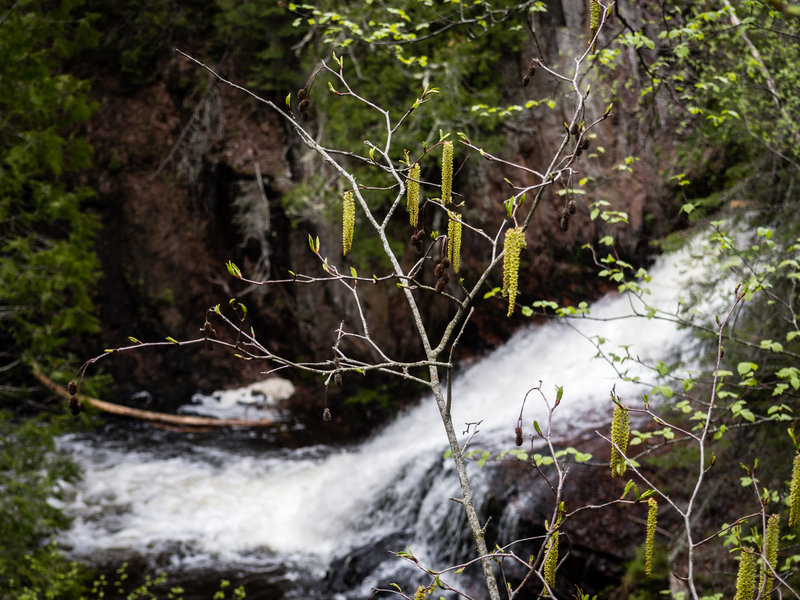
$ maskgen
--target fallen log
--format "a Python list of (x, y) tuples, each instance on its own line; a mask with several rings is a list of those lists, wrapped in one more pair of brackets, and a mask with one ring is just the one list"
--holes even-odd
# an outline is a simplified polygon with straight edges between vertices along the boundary
[[(210, 417), (170, 414), (134, 408), (101, 400), (81, 394), (77, 396), (79, 400), (105, 412), (151, 422), (186, 427), (237, 427), (256, 428), (274, 426), (275, 422), (271, 420), (261, 419), (221, 419)], [(38, 365), (34, 365), (33, 373), (37, 380), (50, 390), (66, 400), (70, 398), (69, 391), (55, 382), (40, 371)]]

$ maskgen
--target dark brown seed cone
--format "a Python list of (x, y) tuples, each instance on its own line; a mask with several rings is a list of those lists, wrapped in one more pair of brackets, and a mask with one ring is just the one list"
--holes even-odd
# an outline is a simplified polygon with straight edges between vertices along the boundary
[(301, 112), (301, 116), (304, 121), (307, 121), (309, 118), (309, 114), (307, 110), (305, 110)]
[(435, 286), (435, 292), (440, 293), (444, 287), (445, 283), (442, 279), (438, 279)]
[(305, 88), (302, 88), (297, 91), (297, 95), (298, 99), (302, 101), (306, 98), (307, 94)]
[(572, 198), (570, 198), (567, 203), (566, 207), (568, 212), (570, 215), (574, 215), (576, 213), (577, 207), (576, 201)]
[(585, 150), (589, 148), (590, 144), (590, 139), (588, 138), (583, 138), (580, 145), (581, 149)]
[(309, 103), (309, 98), (305, 98), (299, 102), (298, 109), (302, 112), (307, 111)]
[(415, 239), (414, 241), (413, 239), (413, 244), (416, 249), (419, 253), (422, 253), (423, 249), (423, 243), (421, 239)]
[(575, 150), (575, 156), (577, 157), (581, 156), (583, 150), (581, 146), (579, 145)]
[(69, 399), (68, 405), (71, 412), (75, 417), (80, 413), (82, 408), (80, 403), (77, 398), (73, 394)]
[(323, 421), (325, 422), (329, 422), (331, 421), (332, 417), (330, 410), (326, 407), (323, 411)]
[(522, 86), (525, 87), (527, 86), (530, 80), (530, 75), (527, 73), (526, 73), (522, 80)]
[(573, 136), (577, 136), (579, 132), (579, 127), (577, 123), (574, 123), (570, 129), (570, 134)]
[(445, 271), (445, 272), (442, 273), (441, 280), (445, 284), (449, 283), (450, 277), (449, 273)]
[(523, 443), (523, 438), (522, 429), (519, 425), (515, 429), (515, 442), (517, 446), (521, 446)]
[(441, 278), (442, 274), (444, 271), (444, 265), (441, 263), (437, 263), (434, 269), (434, 275), (437, 279)]
[(75, 381), (70, 381), (68, 385), (68, 391), (70, 395), (70, 396), (74, 396), (77, 394), (78, 388), (77, 383), (76, 385)]
[(441, 263), (445, 269), (449, 268), (451, 263), (450, 264), (450, 260), (448, 257), (444, 257), (441, 262)]
[(334, 381), (337, 386), (341, 386), (342, 384), (342, 377), (341, 373), (335, 373), (334, 376)]
[(570, 216), (569, 212), (565, 211), (561, 213), (560, 222), (560, 226), (562, 231), (566, 232), (569, 226)]

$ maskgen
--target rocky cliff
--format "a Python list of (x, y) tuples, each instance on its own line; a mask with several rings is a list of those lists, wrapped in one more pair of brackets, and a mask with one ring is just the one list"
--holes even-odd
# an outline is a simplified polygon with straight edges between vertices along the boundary
[[(307, 247), (308, 234), (317, 235), (334, 256), (339, 250), (340, 225), (315, 215), (290, 214), (286, 197), (314, 176), (316, 164), (293, 132), (263, 105), (215, 79), (175, 52), (160, 57), (154, 78), (133, 90), (114, 72), (95, 75), (92, 85), (99, 108), (88, 135), (95, 148), (95, 169), (91, 176), (103, 225), (98, 245), (105, 270), (98, 302), (105, 346), (124, 344), (129, 334), (145, 341), (198, 336), (207, 308), (235, 297), (247, 304), (255, 332), (271, 349), (302, 359), (328, 359), (335, 328), (350, 314), (340, 288), (330, 285), (247, 286), (227, 275), (225, 262), (232, 259), (249, 278), (285, 278), (289, 271), (316, 273), (319, 269)], [(566, 303), (589, 299), (607, 290), (595, 280), (592, 253), (582, 247), (613, 233), (619, 257), (636, 264), (646, 263), (653, 252), (652, 241), (675, 226), (676, 212), (660, 169), (669, 154), (669, 142), (660, 145), (658, 158), (642, 128), (652, 126), (635, 107), (640, 91), (624, 84), (640, 66), (637, 55), (619, 56), (615, 71), (590, 72), (581, 85), (592, 85), (586, 112), (596, 119), (613, 99), (615, 115), (593, 130), (592, 145), (577, 164), (576, 178), (589, 178), (567, 232), (558, 223), (564, 201), (555, 188), (548, 192), (529, 231), (521, 269), (521, 304), (542, 298)], [(532, 24), (535, 35), (522, 51), (504, 57), (497, 70), (510, 105), (523, 105), (530, 99), (545, 97), (556, 100), (556, 109), (525, 110), (501, 127), (503, 159), (539, 169), (557, 146), (572, 111), (565, 83), (538, 72), (530, 86), (520, 84), (532, 56), (555, 68), (572, 69), (574, 55), (585, 45), (588, 14), (582, 1), (553, 2)], [(217, 352), (175, 349), (119, 356), (106, 364), (119, 383), (122, 400), (140, 390), (149, 390), (162, 408), (185, 400), (195, 391), (250, 381), (266, 366), (235, 361)], [(501, 223), (508, 192), (504, 177), (518, 182), (521, 173), (470, 155), (458, 173), (453, 187), (465, 200), (465, 217), (490, 231)], [(420, 354), (410, 320), (392, 283), (365, 288), (362, 299), (375, 336), (386, 340), (386, 353), (402, 359)], [(496, 345), (528, 319), (505, 317), (506, 304), (497, 297), (481, 302), (459, 348), (464, 357)], [(629, 227), (588, 218), (593, 201), (606, 200), (611, 208), (629, 214)], [(440, 297), (432, 296), (424, 301), (425, 316), (434, 332), (452, 310)], [(468, 278), (486, 258), (465, 234), (463, 275)], [(217, 65), (231, 80), (246, 81), (234, 60)], [(322, 134), (324, 120), (311, 109), (307, 126), (314, 135)], [(415, 260), (415, 249), (400, 238), (404, 265)], [(308, 381), (313, 412), (317, 414), (319, 385)], [(667, 115), (659, 115), (662, 130), (669, 130)], [(194, 54), (205, 60), (203, 46), (195, 46)], [(298, 72), (296, 86), (302, 86), (307, 74)], [(491, 284), (500, 286), (501, 274), (496, 273)]]

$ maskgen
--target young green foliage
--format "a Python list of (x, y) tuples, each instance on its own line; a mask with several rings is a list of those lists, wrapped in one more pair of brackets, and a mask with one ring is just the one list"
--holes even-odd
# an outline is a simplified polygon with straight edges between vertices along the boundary
[(525, 238), (525, 233), (522, 228), (518, 227), (507, 230), (505, 235), (504, 254), (502, 296), (509, 298), (509, 303), (507, 316), (512, 316), (514, 311), (518, 285), (519, 266), (519, 262), (521, 251), (526, 245)]
[(348, 190), (344, 195), (343, 204), (343, 216), (342, 220), (343, 234), (343, 255), (346, 255), (350, 251), (352, 246), (355, 218), (355, 204), (353, 192)]

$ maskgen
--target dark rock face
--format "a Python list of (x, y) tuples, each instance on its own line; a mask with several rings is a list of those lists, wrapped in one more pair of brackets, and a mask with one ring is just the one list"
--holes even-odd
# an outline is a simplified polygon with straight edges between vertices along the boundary
[[(340, 223), (327, 221), (322, 212), (299, 223), (288, 215), (282, 200), (291, 189), (313, 175), (306, 150), (271, 111), (223, 84), (211, 83), (201, 95), (190, 96), (185, 81), (198, 76), (197, 67), (176, 56), (153, 83), (129, 95), (118, 82), (106, 79), (94, 82), (94, 93), (101, 106), (89, 132), (101, 170), (93, 174), (103, 226), (98, 245), (104, 268), (99, 304), (105, 347), (124, 344), (128, 334), (143, 340), (198, 337), (207, 309), (235, 297), (249, 306), (249, 325), (271, 350), (301, 360), (329, 360), (336, 329), (342, 321), (356, 323), (357, 312), (343, 286), (277, 284), (258, 288), (229, 278), (224, 263), (232, 259), (247, 277), (286, 279), (289, 272), (321, 274), (318, 260), (308, 251), (308, 234), (320, 237), (324, 254), (335, 261), (340, 247)], [(650, 239), (668, 229), (674, 216), (658, 183), (653, 152), (639, 142), (639, 119), (621, 109), (637, 93), (620, 87), (616, 116), (593, 130), (592, 149), (577, 164), (576, 178), (595, 178), (577, 199), (577, 210), (566, 233), (559, 223), (565, 200), (557, 185), (545, 193), (528, 236), (520, 272), (521, 305), (542, 298), (566, 303), (590, 299), (606, 291), (594, 278), (593, 254), (581, 247), (613, 233), (619, 257), (637, 265), (647, 261)], [(105, 364), (121, 384), (123, 398), (143, 389), (153, 392), (156, 409), (185, 401), (192, 392), (248, 382), (270, 367), (264, 363), (233, 361), (218, 352), (180, 349), (116, 357)], [(496, 230), (506, 216), (503, 204), (509, 193), (504, 177), (522, 183), (526, 176), (473, 156), (453, 184), (465, 201), (465, 217), (487, 231)], [(420, 358), (422, 350), (408, 311), (393, 282), (361, 287), (360, 294), (374, 338), (385, 342), (385, 354), (400, 359)], [(570, 116), (557, 109), (535, 116), (521, 116), (508, 135), (504, 158), (537, 170), (548, 163)], [(458, 347), (463, 358), (500, 344), (525, 318), (505, 318), (506, 304), (498, 296), (480, 304)], [(576, 50), (583, 37), (568, 34), (583, 27), (584, 9), (575, 2), (550, 2), (550, 10), (537, 25), (542, 32), (546, 59), (555, 65)], [(524, 70), (531, 56), (541, 54), (533, 45), (503, 70), (511, 103), (566, 93), (565, 85), (542, 76), (523, 89), (515, 64)], [(431, 293), (420, 302), (430, 332), (440, 332), (452, 312), (452, 304)], [(476, 236), (465, 233), (462, 274), (468, 282), (485, 263), (487, 255)], [(612, 209), (628, 213), (630, 226), (624, 227), (588, 218), (594, 199), (607, 201)], [(589, 97), (587, 111), (594, 119), (603, 114), (607, 102), (599, 91)], [(640, 158), (632, 172), (613, 168), (634, 153)], [(402, 265), (412, 265), (418, 255), (409, 243), (400, 257)], [(502, 284), (500, 270), (489, 279), (490, 288)], [(625, 79), (624, 63), (613, 75)], [(367, 357), (374, 353), (365, 347), (360, 349)]]

